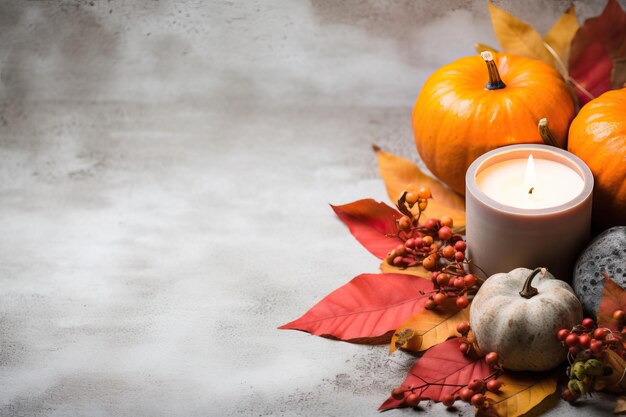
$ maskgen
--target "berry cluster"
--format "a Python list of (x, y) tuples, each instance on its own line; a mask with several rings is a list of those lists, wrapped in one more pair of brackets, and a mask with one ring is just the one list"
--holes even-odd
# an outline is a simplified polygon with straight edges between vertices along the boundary
[[(623, 359), (625, 352), (622, 341), (624, 329), (620, 332), (614, 332), (607, 328), (597, 327), (593, 319), (585, 318), (580, 325), (575, 326), (570, 330), (561, 328), (557, 333), (557, 337), (568, 350), (568, 359), (570, 364), (566, 372), (569, 379), (568, 386), (562, 390), (562, 398), (571, 403), (581, 396), (594, 390), (596, 377), (611, 375), (612, 369), (603, 363), (604, 353), (607, 349), (618, 353)], [(618, 309), (613, 316), (618, 321), (624, 319), (624, 312)]]
[[(396, 204), (403, 216), (396, 220), (398, 231), (394, 236), (400, 238), (403, 242), (390, 252), (386, 258), (386, 263), (403, 269), (420, 265), (427, 270), (432, 272), (431, 277), (437, 291), (429, 299), (426, 305), (426, 309), (433, 309), (442, 304), (448, 299), (454, 299), (458, 308), (465, 308), (470, 303), (467, 296), (475, 293), (479, 284), (478, 278), (473, 274), (467, 274), (465, 266), (469, 263), (466, 259), (467, 245), (460, 234), (453, 232), (453, 218), (444, 215), (441, 219), (430, 218), (420, 225), (419, 220), (423, 212), (427, 208), (428, 200), (433, 196), (428, 188), (422, 187), (417, 193), (409, 192), (404, 192)], [(418, 210), (416, 215), (412, 212), (416, 206)]]

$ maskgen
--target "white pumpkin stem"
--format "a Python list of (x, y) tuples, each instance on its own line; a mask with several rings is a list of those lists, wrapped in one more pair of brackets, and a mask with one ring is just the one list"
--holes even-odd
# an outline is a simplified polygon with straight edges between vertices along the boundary
[(532, 287), (532, 281), (537, 274), (541, 272), (543, 276), (546, 272), (546, 268), (541, 267), (534, 270), (532, 272), (525, 281), (523, 289), (519, 293), (519, 295), (525, 298), (529, 299), (533, 297), (538, 294), (538, 290), (534, 287)]
[(484, 51), (479, 54), (483, 58), (487, 65), (489, 80), (486, 85), (486, 90), (495, 90), (502, 89), (506, 87), (500, 76), (497, 66), (493, 59), (493, 54), (489, 51)]

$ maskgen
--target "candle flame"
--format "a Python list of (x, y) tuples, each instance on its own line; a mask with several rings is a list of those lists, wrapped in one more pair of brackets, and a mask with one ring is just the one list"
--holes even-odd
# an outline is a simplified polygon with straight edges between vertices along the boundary
[(536, 182), (535, 172), (534, 161), (532, 154), (530, 154), (528, 158), (525, 175), (525, 184), (529, 194), (532, 194), (534, 190)]

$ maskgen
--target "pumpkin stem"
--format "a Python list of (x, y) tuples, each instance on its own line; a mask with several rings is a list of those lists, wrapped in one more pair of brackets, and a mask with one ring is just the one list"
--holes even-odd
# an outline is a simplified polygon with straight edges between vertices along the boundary
[(541, 137), (544, 143), (544, 144), (556, 147), (559, 147), (556, 139), (552, 133), (548, 126), (548, 122), (547, 118), (541, 118), (538, 123), (538, 130)]
[(538, 290), (531, 285), (532, 281), (536, 275), (540, 272), (544, 275), (546, 271), (546, 268), (537, 268), (534, 270), (532, 272), (525, 281), (523, 289), (518, 293), (523, 297), (529, 299), (533, 297), (538, 294)]
[(483, 51), (480, 55), (485, 61), (487, 65), (489, 80), (486, 85), (486, 90), (493, 90), (502, 89), (506, 87), (499, 74), (499, 72), (495, 62), (493, 60), (493, 56), (491, 52), (487, 51)]

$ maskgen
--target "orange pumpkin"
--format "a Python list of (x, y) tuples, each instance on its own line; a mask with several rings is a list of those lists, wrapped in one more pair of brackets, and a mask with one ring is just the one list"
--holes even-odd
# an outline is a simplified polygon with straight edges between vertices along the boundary
[(481, 55), (462, 58), (441, 68), (431, 75), (422, 88), (413, 110), (413, 127), (417, 149), (421, 157), (432, 173), (458, 193), (465, 194), (465, 173), (470, 164), (478, 157), (486, 152), (501, 146), (519, 143), (543, 143), (537, 127), (540, 119), (547, 117), (550, 129), (559, 147), (565, 147), (568, 127), (574, 115), (575, 108), (573, 98), (559, 73), (547, 64), (534, 59), (501, 53), (495, 54), (495, 58), (488, 52)]
[(582, 108), (571, 124), (569, 134), (568, 150), (582, 159), (590, 168), (594, 176), (593, 213), (594, 220), (599, 226), (626, 225), (626, 88), (606, 92), (588, 103)]

